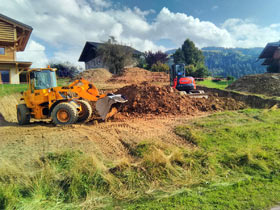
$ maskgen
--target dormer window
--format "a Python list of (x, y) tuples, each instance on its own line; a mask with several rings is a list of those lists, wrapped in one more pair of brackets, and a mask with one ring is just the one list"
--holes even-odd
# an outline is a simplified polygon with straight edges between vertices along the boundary
[(4, 47), (0, 47), (0, 55), (5, 55), (5, 48)]

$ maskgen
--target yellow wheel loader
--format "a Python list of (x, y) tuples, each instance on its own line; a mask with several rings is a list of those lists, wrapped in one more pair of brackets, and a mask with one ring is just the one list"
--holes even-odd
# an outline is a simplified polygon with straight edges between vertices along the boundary
[(49, 119), (51, 118), (54, 124), (62, 124), (60, 125), (70, 124), (87, 121), (91, 118), (93, 111), (92, 107), (90, 103), (94, 102), (96, 111), (101, 117), (104, 120), (114, 115), (117, 111), (114, 104), (121, 103), (125, 103), (127, 100), (122, 95), (106, 94), (100, 95), (96, 87), (86, 80), (82, 79), (75, 81), (68, 86), (58, 87), (57, 85), (56, 72), (55, 74), (56, 69), (50, 68), (42, 68), (38, 69), (28, 69), (27, 72), (28, 90), (23, 93), (23, 97), (21, 98), (24, 102), (17, 105), (17, 115), (18, 123), (21, 125), (29, 124), (31, 118), (38, 119)]

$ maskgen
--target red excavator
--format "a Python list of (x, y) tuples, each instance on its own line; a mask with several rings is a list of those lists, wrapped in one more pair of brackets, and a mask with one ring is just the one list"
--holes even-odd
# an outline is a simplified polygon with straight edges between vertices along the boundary
[(180, 91), (184, 91), (188, 94), (192, 94), (192, 96), (203, 97), (208, 97), (204, 92), (203, 90), (197, 90), (196, 87), (195, 80), (194, 78), (190, 76), (186, 76), (185, 65), (183, 64), (173, 64), (170, 70), (170, 85), (174, 88)]

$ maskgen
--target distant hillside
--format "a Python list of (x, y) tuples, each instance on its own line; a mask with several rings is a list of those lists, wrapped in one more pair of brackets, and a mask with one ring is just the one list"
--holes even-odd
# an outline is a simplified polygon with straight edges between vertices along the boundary
[(229, 76), (233, 76), (237, 78), (250, 74), (256, 74), (263, 73), (267, 70), (264, 66), (260, 66), (262, 61), (256, 61), (263, 48), (250, 48), (246, 49), (242, 48), (229, 48), (211, 47), (203, 48), (203, 53), (205, 57), (205, 64), (213, 76), (222, 76), (224, 77)]
[(169, 55), (174, 54), (177, 49), (173, 49), (165, 51), (165, 53)]
[[(266, 67), (260, 65), (262, 61), (256, 62), (259, 55), (264, 48), (233, 48), (211, 47), (206, 48), (202, 48), (203, 53), (205, 57), (205, 64), (213, 76), (222, 76), (224, 77), (229, 76), (233, 76), (237, 78), (250, 74), (257, 74), (266, 72)], [(165, 53), (169, 54), (173, 54), (176, 50), (170, 50)]]

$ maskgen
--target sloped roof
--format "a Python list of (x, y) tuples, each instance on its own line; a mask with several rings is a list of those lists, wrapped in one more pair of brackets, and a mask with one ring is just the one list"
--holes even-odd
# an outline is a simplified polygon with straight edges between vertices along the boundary
[(0, 13), (0, 20), (1, 20), (10, 24), (16, 27), (18, 37), (17, 38), (18, 45), (17, 50), (20, 51), (24, 51), (25, 48), (30, 37), (31, 33), (33, 29), (31, 26), (27, 25), (16, 20), (6, 16)]
[(259, 56), (259, 59), (268, 58), (273, 58), (273, 57), (275, 50), (277, 50), (280, 46), (280, 41), (278, 42), (274, 42), (268, 43)]
[(16, 20), (6, 16), (0, 13), (0, 19), (2, 19), (6, 21), (10, 22), (15, 25), (17, 25), (21, 27), (23, 27), (30, 30), (32, 30), (34, 29), (30, 26), (20, 22)]
[[(97, 51), (98, 47), (104, 45), (104, 43), (93, 42), (89, 42), (87, 41), (85, 45), (78, 61), (83, 62), (87, 62), (97, 57)], [(134, 55), (139, 55), (143, 53), (139, 51), (132, 48), (133, 47), (125, 46), (126, 48), (131, 49)]]

